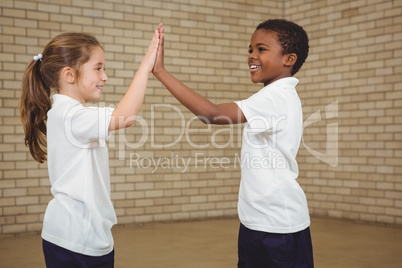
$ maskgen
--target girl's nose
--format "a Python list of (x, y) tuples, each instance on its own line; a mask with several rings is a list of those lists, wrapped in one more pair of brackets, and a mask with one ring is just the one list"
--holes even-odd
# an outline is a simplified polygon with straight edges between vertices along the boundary
[(106, 82), (108, 79), (108, 77), (105, 71), (104, 71), (102, 76), (102, 80)]

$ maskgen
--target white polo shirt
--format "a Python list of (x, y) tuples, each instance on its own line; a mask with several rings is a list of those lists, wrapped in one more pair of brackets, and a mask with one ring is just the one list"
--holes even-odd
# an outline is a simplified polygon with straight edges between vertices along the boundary
[(117, 221), (110, 195), (110, 181), (108, 153), (106, 141), (109, 137), (108, 128), (113, 110), (108, 108), (85, 107), (76, 100), (64, 95), (57, 94), (53, 97), (53, 104), (48, 113), (47, 128), (47, 153), (49, 175), (51, 184), (51, 192), (54, 197), (49, 203), (44, 218), (42, 234), (43, 239), (74, 252), (92, 256), (101, 256), (112, 252), (114, 244), (111, 229)]
[(293, 77), (288, 77), (273, 82), (245, 100), (236, 102), (247, 119), (244, 129), (241, 153), (241, 180), (239, 192), (238, 211), (240, 220), (248, 229), (273, 233), (294, 233), (305, 229), (311, 224), (305, 194), (297, 182), (298, 174), (298, 167), (296, 158), (302, 135), (302, 112), (301, 103), (295, 88), (299, 80)]

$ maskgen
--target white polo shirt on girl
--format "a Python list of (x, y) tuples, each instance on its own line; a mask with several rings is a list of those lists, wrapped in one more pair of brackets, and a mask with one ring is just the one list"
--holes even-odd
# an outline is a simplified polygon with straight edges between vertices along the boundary
[(51, 184), (51, 192), (54, 197), (49, 203), (44, 218), (42, 234), (42, 239), (74, 252), (92, 256), (101, 256), (110, 253), (113, 249), (114, 242), (111, 231), (112, 226), (117, 223), (116, 216), (110, 196), (110, 181), (108, 152), (106, 141), (109, 137), (108, 129), (113, 109), (93, 107), (85, 107), (76, 100), (64, 95), (56, 94), (53, 97), (53, 104), (48, 113), (47, 126), (47, 153), (49, 175)]
[(241, 154), (241, 180), (239, 192), (238, 211), (240, 222), (249, 229), (273, 233), (294, 233), (305, 229), (311, 224), (305, 194), (297, 182), (298, 174), (298, 168), (296, 157), (301, 140), (303, 119), (301, 103), (295, 88), (299, 80), (293, 77), (288, 77), (273, 82), (246, 100), (235, 102), (240, 108), (247, 119), (247, 122), (244, 127)]

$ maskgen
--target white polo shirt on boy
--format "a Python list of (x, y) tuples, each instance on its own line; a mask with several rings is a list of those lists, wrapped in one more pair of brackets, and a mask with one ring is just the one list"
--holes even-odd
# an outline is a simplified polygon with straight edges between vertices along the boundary
[(293, 77), (288, 77), (273, 82), (245, 100), (236, 102), (247, 119), (244, 129), (241, 153), (241, 180), (239, 192), (238, 212), (241, 223), (249, 229), (273, 233), (294, 233), (305, 229), (311, 224), (305, 194), (297, 182), (298, 174), (298, 166), (296, 160), (302, 134), (302, 112), (301, 103), (295, 88), (299, 80)]
[(42, 238), (47, 241), (74, 252), (92, 256), (101, 256), (112, 252), (114, 244), (111, 229), (113, 225), (117, 223), (115, 212), (110, 197), (110, 181), (108, 152), (106, 141), (109, 137), (108, 128), (113, 110), (108, 108), (85, 107), (76, 100), (64, 95), (57, 94), (53, 97), (53, 104), (48, 113), (47, 128), (48, 167), (51, 186), (51, 192), (54, 197), (49, 203), (44, 218)]

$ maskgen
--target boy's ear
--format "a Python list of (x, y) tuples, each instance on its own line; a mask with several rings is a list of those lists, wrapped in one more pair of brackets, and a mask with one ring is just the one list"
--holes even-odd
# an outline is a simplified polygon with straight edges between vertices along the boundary
[(294, 53), (289, 53), (291, 54), (287, 54), (285, 60), (285, 65), (286, 67), (290, 67), (294, 65), (296, 63), (297, 59), (297, 55)]
[(64, 67), (61, 72), (61, 76), (64, 81), (68, 83), (73, 84), (75, 81), (76, 76), (75, 73), (74, 69), (71, 69), (73, 68), (66, 66), (68, 67)]

